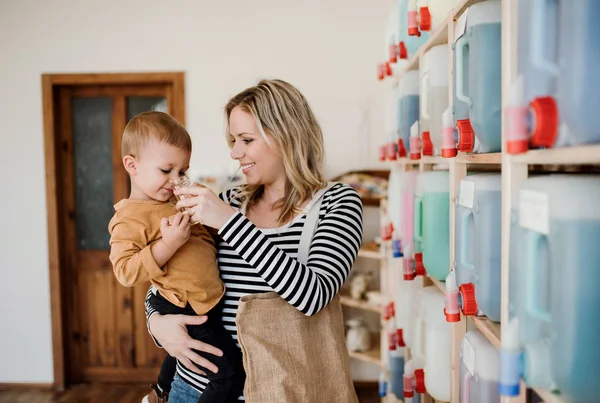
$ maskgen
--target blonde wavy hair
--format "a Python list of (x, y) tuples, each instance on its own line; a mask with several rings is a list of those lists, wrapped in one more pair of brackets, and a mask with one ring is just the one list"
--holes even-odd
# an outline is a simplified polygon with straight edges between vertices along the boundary
[[(233, 109), (239, 107), (253, 117), (262, 136), (282, 157), (287, 178), (284, 197), (276, 202), (274, 207), (282, 209), (278, 219), (278, 224), (287, 222), (301, 211), (300, 207), (303, 202), (312, 197), (315, 192), (327, 184), (322, 172), (325, 161), (324, 143), (322, 130), (304, 96), (293, 85), (281, 80), (261, 80), (257, 85), (246, 89), (230, 99), (225, 108), (228, 141), (232, 139), (229, 126), (230, 115)], [(264, 190), (264, 185), (246, 185), (237, 197), (250, 208), (259, 200)]]

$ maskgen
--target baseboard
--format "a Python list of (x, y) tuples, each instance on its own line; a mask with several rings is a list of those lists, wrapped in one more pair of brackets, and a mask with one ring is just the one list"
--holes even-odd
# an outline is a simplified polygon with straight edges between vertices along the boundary
[(51, 383), (0, 383), (0, 390), (53, 390), (54, 385)]

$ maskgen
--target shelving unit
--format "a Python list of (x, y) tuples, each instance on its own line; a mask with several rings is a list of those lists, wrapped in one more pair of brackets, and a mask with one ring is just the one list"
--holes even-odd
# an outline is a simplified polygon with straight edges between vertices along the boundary
[[(589, 145), (577, 147), (540, 150), (531, 150), (521, 155), (510, 155), (504, 149), (506, 124), (502, 115), (503, 152), (484, 154), (471, 154), (459, 152), (455, 158), (447, 159), (440, 157), (423, 157), (419, 160), (404, 158), (389, 163), (395, 167), (402, 167), (404, 171), (416, 170), (423, 172), (434, 170), (448, 170), (450, 179), (450, 251), (449, 268), (453, 270), (455, 242), (454, 236), (455, 226), (455, 204), (460, 183), (470, 170), (501, 172), (502, 180), (501, 293), (502, 323), (508, 323), (508, 309), (510, 218), (513, 196), (532, 171), (550, 171), (554, 172), (588, 170), (592, 166), (597, 171), (600, 167), (600, 145)], [(501, 348), (502, 326), (484, 317), (465, 317), (461, 315), (461, 321), (451, 324), (451, 403), (459, 403), (460, 367), (460, 347), (468, 326), (475, 327), (497, 348)], [(502, 0), (502, 91), (503, 107), (505, 107), (510, 85), (517, 76), (517, 36), (518, 0)], [(419, 68), (420, 60), (427, 51), (437, 45), (448, 44), (449, 57), (452, 57), (451, 45), (457, 20), (468, 7), (484, 0), (462, 0), (455, 8), (442, 25), (437, 27), (430, 38), (389, 82), (395, 87), (405, 73)], [(565, 399), (559, 395), (540, 390), (534, 390), (547, 403), (565, 403)], [(526, 387), (522, 384), (520, 396), (512, 398), (502, 397), (501, 403), (526, 403)], [(444, 293), (445, 283), (426, 276), (422, 281), (423, 286), (434, 285)], [(452, 104), (452, 80), (449, 79), (449, 99)], [(450, 78), (453, 74), (453, 63), (449, 63)], [(407, 348), (406, 357), (411, 357)]]
[(379, 333), (373, 333), (372, 336), (373, 343), (373, 347), (369, 351), (365, 352), (350, 352), (349, 354), (351, 358), (357, 359), (362, 361), (367, 362), (380, 366), (382, 365), (381, 354), (381, 343)]

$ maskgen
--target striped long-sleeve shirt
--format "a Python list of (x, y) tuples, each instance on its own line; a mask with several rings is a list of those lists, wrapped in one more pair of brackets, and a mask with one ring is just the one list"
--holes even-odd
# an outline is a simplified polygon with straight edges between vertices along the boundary
[[(358, 253), (362, 237), (362, 202), (356, 191), (347, 185), (336, 184), (324, 194), (319, 214), (319, 223), (310, 246), (307, 265), (303, 265), (296, 260), (301, 233), (306, 217), (306, 213), (301, 213), (290, 222), (278, 228), (268, 229), (259, 229), (240, 212), (240, 201), (236, 197), (241, 188), (233, 188), (221, 194), (221, 198), (235, 208), (236, 212), (219, 231), (221, 239), (218, 248), (218, 260), (221, 277), (226, 287), (224, 299), (223, 324), (237, 342), (235, 318), (240, 298), (244, 295), (274, 291), (305, 315), (313, 315), (326, 306), (339, 290), (346, 279)], [(209, 381), (205, 377), (197, 375), (178, 363), (177, 372), (182, 379), (201, 392)], [(146, 300), (146, 312), (148, 319), (155, 311)], [(312, 201), (305, 210), (311, 207)]]

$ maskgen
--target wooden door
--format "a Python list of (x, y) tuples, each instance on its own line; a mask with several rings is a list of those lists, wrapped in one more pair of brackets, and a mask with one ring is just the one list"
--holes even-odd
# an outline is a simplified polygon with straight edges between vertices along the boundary
[(121, 161), (121, 137), (127, 121), (140, 112), (151, 110), (173, 111), (170, 85), (84, 85), (59, 87), (55, 93), (55, 132), (58, 137), (57, 158), (57, 187), (59, 220), (61, 241), (61, 279), (66, 371), (69, 383), (86, 381), (149, 382), (156, 378), (164, 352), (156, 347), (147, 332), (144, 311), (145, 296), (149, 283), (130, 288), (123, 287), (115, 279), (109, 259), (109, 244), (108, 223), (114, 212), (113, 205), (129, 195), (129, 181)]

